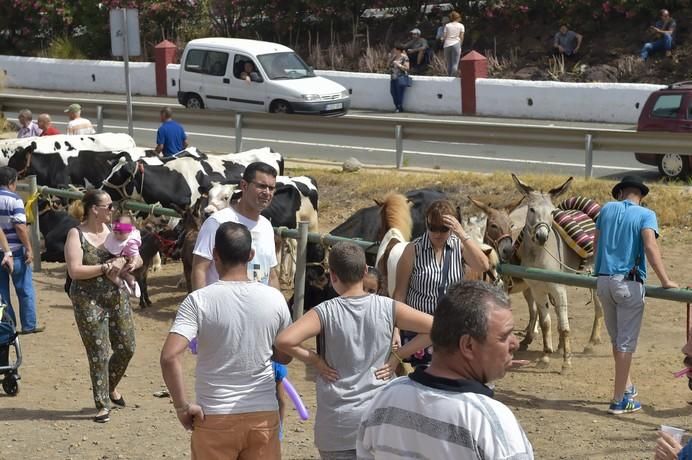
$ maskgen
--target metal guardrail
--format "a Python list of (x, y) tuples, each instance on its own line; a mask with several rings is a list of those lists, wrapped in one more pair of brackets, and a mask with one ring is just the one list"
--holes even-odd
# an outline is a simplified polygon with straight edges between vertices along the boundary
[[(191, 110), (180, 108), (176, 113), (176, 119), (183, 123), (202, 123), (209, 126), (222, 127), (235, 127), (236, 141), (236, 152), (242, 149), (242, 128), (278, 131), (393, 138), (397, 154), (396, 166), (403, 167), (403, 140), (427, 140), (566, 149), (585, 149), (585, 176), (592, 177), (593, 151), (621, 151), (688, 154), (692, 151), (690, 135), (683, 133), (639, 132), (628, 130), (533, 125), (529, 122), (503, 123), (479, 121), (435, 120), (401, 118), (365, 117), (344, 117), (334, 118), (303, 115), (282, 115), (263, 113), (239, 113), (227, 111)], [(105, 117), (126, 118), (125, 101), (98, 99), (33, 96), (0, 93), (0, 100), (3, 110), (14, 112), (26, 107), (38, 107), (47, 112), (62, 112), (69, 103), (81, 104), (86, 117), (96, 117), (98, 110)], [(157, 122), (162, 104), (147, 102), (133, 102), (133, 116), (135, 121)]]
[[(597, 277), (587, 275), (561, 272), (556, 272), (534, 268), (528, 268), (520, 266), (507, 264), (500, 264), (497, 271), (504, 275), (509, 275), (518, 278), (552, 282), (573, 286), (596, 289)], [(686, 289), (666, 289), (659, 286), (645, 285), (645, 295), (648, 297), (687, 303), (692, 302), (692, 290)]]

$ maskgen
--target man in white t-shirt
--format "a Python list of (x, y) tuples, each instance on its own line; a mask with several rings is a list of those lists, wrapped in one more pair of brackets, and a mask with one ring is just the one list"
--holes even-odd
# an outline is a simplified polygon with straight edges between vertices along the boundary
[(95, 134), (96, 132), (91, 122), (87, 119), (81, 117), (81, 113), (82, 107), (78, 104), (70, 104), (64, 111), (68, 116), (69, 120), (66, 131), (66, 134), (71, 135), (84, 135)]
[[(274, 375), (270, 359), (288, 365), (291, 356), (272, 350), (276, 336), (291, 323), (288, 308), (281, 292), (248, 277), (246, 265), (254, 256), (251, 233), (243, 224), (227, 222), (220, 225), (215, 233), (213, 256), (219, 280), (190, 294), (180, 306), (161, 353), (161, 365), (164, 380), (170, 392), (179, 421), (187, 429), (193, 429), (191, 441), (192, 459), (222, 458), (235, 459), (280, 459), (279, 418)], [(197, 360), (195, 384), (196, 403), (187, 402), (181, 359), (193, 337), (197, 337)]]
[(225, 222), (235, 222), (240, 223), (247, 227), (251, 233), (255, 255), (248, 265), (248, 275), (250, 279), (258, 280), (279, 289), (279, 281), (275, 268), (278, 264), (276, 257), (274, 241), (274, 234), (271, 223), (260, 213), (270, 205), (274, 193), (277, 173), (273, 167), (263, 162), (255, 162), (247, 166), (239, 185), (242, 195), (238, 203), (216, 212), (206, 219), (200, 230), (193, 252), (192, 277), (192, 289), (198, 289), (215, 282), (219, 277), (212, 261), (214, 246), (214, 235), (219, 225)]
[(519, 344), (513, 333), (514, 324), (507, 294), (493, 286), (479, 281), (461, 281), (451, 287), (446, 295), (441, 298), (435, 311), (431, 333), (433, 352), (431, 365), (426, 368), (420, 367), (408, 376), (398, 378), (379, 391), (362, 417), (357, 442), (357, 459), (427, 458), (468, 460), (518, 458), (529, 460), (534, 459), (532, 447), (519, 423), (509, 408), (493, 398), (493, 392), (486, 384), (491, 381), (500, 379), (513, 364), (513, 353)]

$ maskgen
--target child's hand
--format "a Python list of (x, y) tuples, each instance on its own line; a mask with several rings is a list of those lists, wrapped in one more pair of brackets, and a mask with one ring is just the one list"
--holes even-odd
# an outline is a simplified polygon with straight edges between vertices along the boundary
[(131, 271), (135, 270), (135, 264), (134, 259), (129, 259), (128, 261), (123, 268), (124, 271), (128, 273), (133, 272)]
[(375, 371), (375, 377), (380, 380), (388, 380), (396, 376), (396, 370), (400, 363), (397, 357), (393, 354), (391, 354), (388, 360), (383, 367), (380, 368)]
[(321, 358), (315, 363), (315, 367), (321, 376), (328, 382), (332, 383), (338, 380), (339, 376), (336, 370), (332, 368), (325, 362), (323, 358), (319, 357)]

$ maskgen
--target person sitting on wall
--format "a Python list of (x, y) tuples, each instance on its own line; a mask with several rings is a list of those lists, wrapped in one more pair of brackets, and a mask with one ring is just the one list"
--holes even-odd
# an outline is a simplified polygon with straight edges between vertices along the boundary
[(411, 39), (407, 42), (404, 45), (411, 64), (412, 71), (419, 73), (424, 71), (431, 62), (432, 51), (429, 47), (427, 40), (421, 36), (421, 32), (419, 28), (415, 28), (410, 31)]

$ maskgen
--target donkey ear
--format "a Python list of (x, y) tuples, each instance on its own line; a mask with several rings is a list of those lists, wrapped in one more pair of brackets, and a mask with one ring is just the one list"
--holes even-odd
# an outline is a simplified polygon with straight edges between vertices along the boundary
[(385, 203), (376, 199), (373, 199), (373, 200), (378, 207), (382, 207), (383, 205)]
[(507, 204), (504, 207), (507, 213), (510, 213), (520, 206), (524, 201), (526, 196), (522, 196), (522, 197), (515, 201)]
[(573, 177), (569, 177), (565, 183), (564, 183), (558, 187), (552, 189), (548, 192), (552, 199), (554, 199), (558, 197), (564, 193), (568, 190), (573, 180)]
[(468, 196), (468, 198), (471, 202), (473, 204), (487, 214), (491, 214), (490, 213), (491, 208), (483, 202), (476, 200), (470, 196)]
[(524, 183), (513, 173), (512, 172), (512, 177), (515, 184), (518, 190), (525, 196), (534, 191), (534, 188)]

